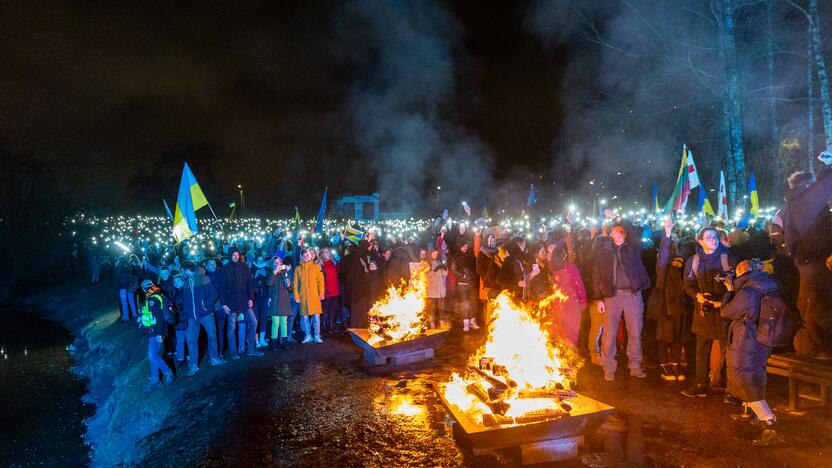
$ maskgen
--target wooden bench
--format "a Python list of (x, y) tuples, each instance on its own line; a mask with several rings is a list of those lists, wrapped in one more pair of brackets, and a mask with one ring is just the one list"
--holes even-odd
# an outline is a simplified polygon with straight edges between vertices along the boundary
[[(791, 353), (789, 354), (775, 354), (770, 356), (767, 365), (767, 372), (776, 375), (787, 377), (789, 388), (789, 410), (796, 411), (800, 409), (800, 398), (816, 401), (825, 411), (829, 411), (829, 389), (832, 384), (832, 361), (817, 360)], [(815, 398), (800, 394), (800, 383), (810, 383), (818, 385), (820, 389), (819, 398)]]

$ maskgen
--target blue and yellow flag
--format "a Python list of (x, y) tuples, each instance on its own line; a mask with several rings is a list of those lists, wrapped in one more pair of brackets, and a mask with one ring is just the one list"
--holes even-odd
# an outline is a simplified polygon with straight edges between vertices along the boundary
[(173, 222), (173, 235), (178, 243), (193, 236), (198, 230), (195, 211), (209, 204), (189, 167), (185, 162), (179, 189)]
[(657, 185), (656, 181), (654, 181), (653, 184), (651, 201), (652, 209), (653, 213), (659, 213), (661, 210), (659, 203)]
[(326, 214), (327, 197), (328, 187), (326, 187), (323, 195), (316, 222), (315, 231), (317, 233), (321, 233), (323, 226), (323, 221)]
[(345, 230), (345, 238), (354, 244), (358, 244), (363, 237), (365, 232), (352, 228), (348, 227)]
[(700, 183), (699, 188), (699, 199), (698, 201), (699, 213), (712, 217), (714, 217), (715, 213), (705, 191), (704, 187)]
[(759, 200), (758, 195), (756, 178), (754, 172), (751, 172), (748, 189), (749, 191), (749, 198), (751, 206), (750, 208), (750, 212), (755, 218), (759, 217)]

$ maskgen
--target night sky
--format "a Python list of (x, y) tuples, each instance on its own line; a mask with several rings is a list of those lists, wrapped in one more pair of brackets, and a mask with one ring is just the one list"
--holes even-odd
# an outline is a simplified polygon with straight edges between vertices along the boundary
[[(209, 199), (219, 207), (238, 197), (237, 184), (243, 184), (250, 213), (288, 213), (297, 205), (312, 217), (324, 186), (334, 195), (380, 191), (385, 208), (425, 215), (467, 199), (477, 212), (487, 200), (490, 210), (522, 208), (530, 181), (538, 184), (544, 209), (560, 210), (573, 201), (587, 205), (603, 196), (626, 203), (646, 203), (654, 180), (664, 200), (672, 190), (683, 143), (694, 149), (706, 190), (715, 191), (727, 152), (723, 107), (726, 79), (719, 43), (720, 22), (700, 0), (630, 2), (547, 0), (480, 2), (470, 0), (311, 0), (209, 4), (171, 2), (5, 2), (0, 20), (0, 141), (41, 160), (69, 187), (67, 207), (106, 211), (161, 213), (161, 198), (174, 199), (183, 161), (189, 161)], [(737, 3), (736, 50), (748, 171), (756, 171), (765, 203), (780, 201), (786, 173), (806, 167), (807, 156), (824, 143), (819, 103), (813, 124), (807, 124), (806, 20), (793, 5), (778, 1), (770, 11), (759, 2)], [(825, 50), (832, 41), (827, 5), (820, 6)], [(737, 174), (737, 195), (745, 191), (745, 175)], [(443, 186), (438, 204), (434, 193)]]
[[(40, 157), (69, 166), (65, 174), (82, 182), (90, 173), (116, 182), (116, 187), (125, 190), (125, 204), (149, 205), (128, 186), (162, 166), (171, 166), (160, 177), (176, 179), (180, 161), (169, 163), (159, 159), (189, 159), (198, 177), (203, 174), (208, 196), (231, 199), (239, 182), (245, 185), (247, 203), (253, 207), (314, 206), (324, 185), (336, 193), (373, 191), (378, 177), (365, 152), (352, 137), (347, 103), (351, 87), (364, 78), (360, 69), (344, 57), (344, 50), (365, 47), (360, 43), (346, 43), (333, 25), (343, 13), (336, 2), (298, 2), (270, 1), (231, 5), (115, 2), (18, 3), (4, 7), (0, 28), (0, 83), (0, 132), (18, 148), (33, 149)], [(493, 173), (498, 180), (535, 168), (546, 170), (550, 162), (549, 149), (561, 118), (557, 85), (562, 66), (557, 56), (524, 30), (525, 2), (499, 2), (485, 9), (481, 2), (461, 1), (445, 4), (456, 23), (459, 42), (453, 47), (455, 94), (443, 102), (446, 117), (471, 132), (493, 156)], [(158, 206), (158, 196), (145, 193), (153, 206)], [(171, 198), (178, 182), (174, 180), (165, 196)], [(303, 181), (304, 191), (298, 192), (297, 181)]]

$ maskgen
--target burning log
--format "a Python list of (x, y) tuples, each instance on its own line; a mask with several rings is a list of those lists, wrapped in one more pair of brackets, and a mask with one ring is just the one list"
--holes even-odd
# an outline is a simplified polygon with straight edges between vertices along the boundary
[(532, 423), (561, 418), (561, 417), (570, 416), (568, 412), (553, 408), (547, 408), (539, 410), (532, 411), (521, 416), (515, 417), (509, 417), (498, 414), (482, 414), (482, 422), (485, 427), (493, 427), (505, 425)]
[(511, 389), (517, 388), (517, 383), (511, 379), (507, 376), (505, 376), (505, 381), (498, 378), (487, 371), (481, 369), (474, 366), (469, 365), (467, 368), (469, 372), (474, 373), (481, 377), (487, 381), (493, 386), (504, 391)]
[(539, 389), (523, 390), (518, 392), (518, 398), (549, 398), (562, 400), (564, 399), (575, 398), (578, 394), (574, 391), (565, 389), (561, 390), (548, 388), (543, 388)]
[(491, 387), (487, 390), (483, 388), (482, 384), (474, 382), (466, 386), (466, 390), (476, 397), (490, 408), (493, 413), (502, 415), (509, 409), (510, 405), (498, 399), (492, 399), (491, 394), (495, 387)]

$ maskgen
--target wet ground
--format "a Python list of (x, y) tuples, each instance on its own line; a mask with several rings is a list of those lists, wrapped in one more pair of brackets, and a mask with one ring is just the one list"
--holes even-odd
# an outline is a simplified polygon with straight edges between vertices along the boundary
[(89, 450), (83, 441), (84, 428), (83, 419), (92, 414), (94, 408), (81, 402), (81, 398), (86, 392), (86, 383), (70, 371), (74, 362), (66, 348), (73, 340), (66, 329), (31, 312), (2, 310), (0, 316), (0, 415), (0, 466), (83, 466), (89, 463)]
[[(247, 466), (512, 466), (520, 462), (515, 454), (476, 457), (459, 448), (452, 436), (451, 421), (429, 383), (446, 380), (480, 344), (485, 333), (464, 335), (455, 329), (434, 361), (395, 369), (364, 367), (359, 351), (345, 335), (327, 338), (324, 344), (293, 345), (292, 349), (231, 362), (222, 368), (203, 368), (195, 377), (182, 377), (170, 387), (159, 391), (160, 399), (176, 395), (176, 385), (188, 388), (178, 403), (178, 415), (165, 421), (160, 431), (138, 442), (146, 455), (144, 462), (152, 465)], [(629, 379), (623, 369), (614, 383), (605, 382), (599, 369), (587, 364), (578, 377), (582, 393), (616, 407), (617, 411), (595, 435), (588, 438), (578, 458), (557, 466), (831, 466), (832, 426), (829, 418), (813, 413), (795, 415), (784, 412), (786, 389), (783, 381), (774, 377), (770, 383), (769, 399), (780, 421), (784, 442), (780, 448), (756, 449), (750, 442), (758, 429), (749, 423), (733, 421), (727, 416), (738, 409), (723, 404), (721, 394), (693, 400), (679, 395), (682, 385), (662, 382), (653, 370), (648, 380)]]

